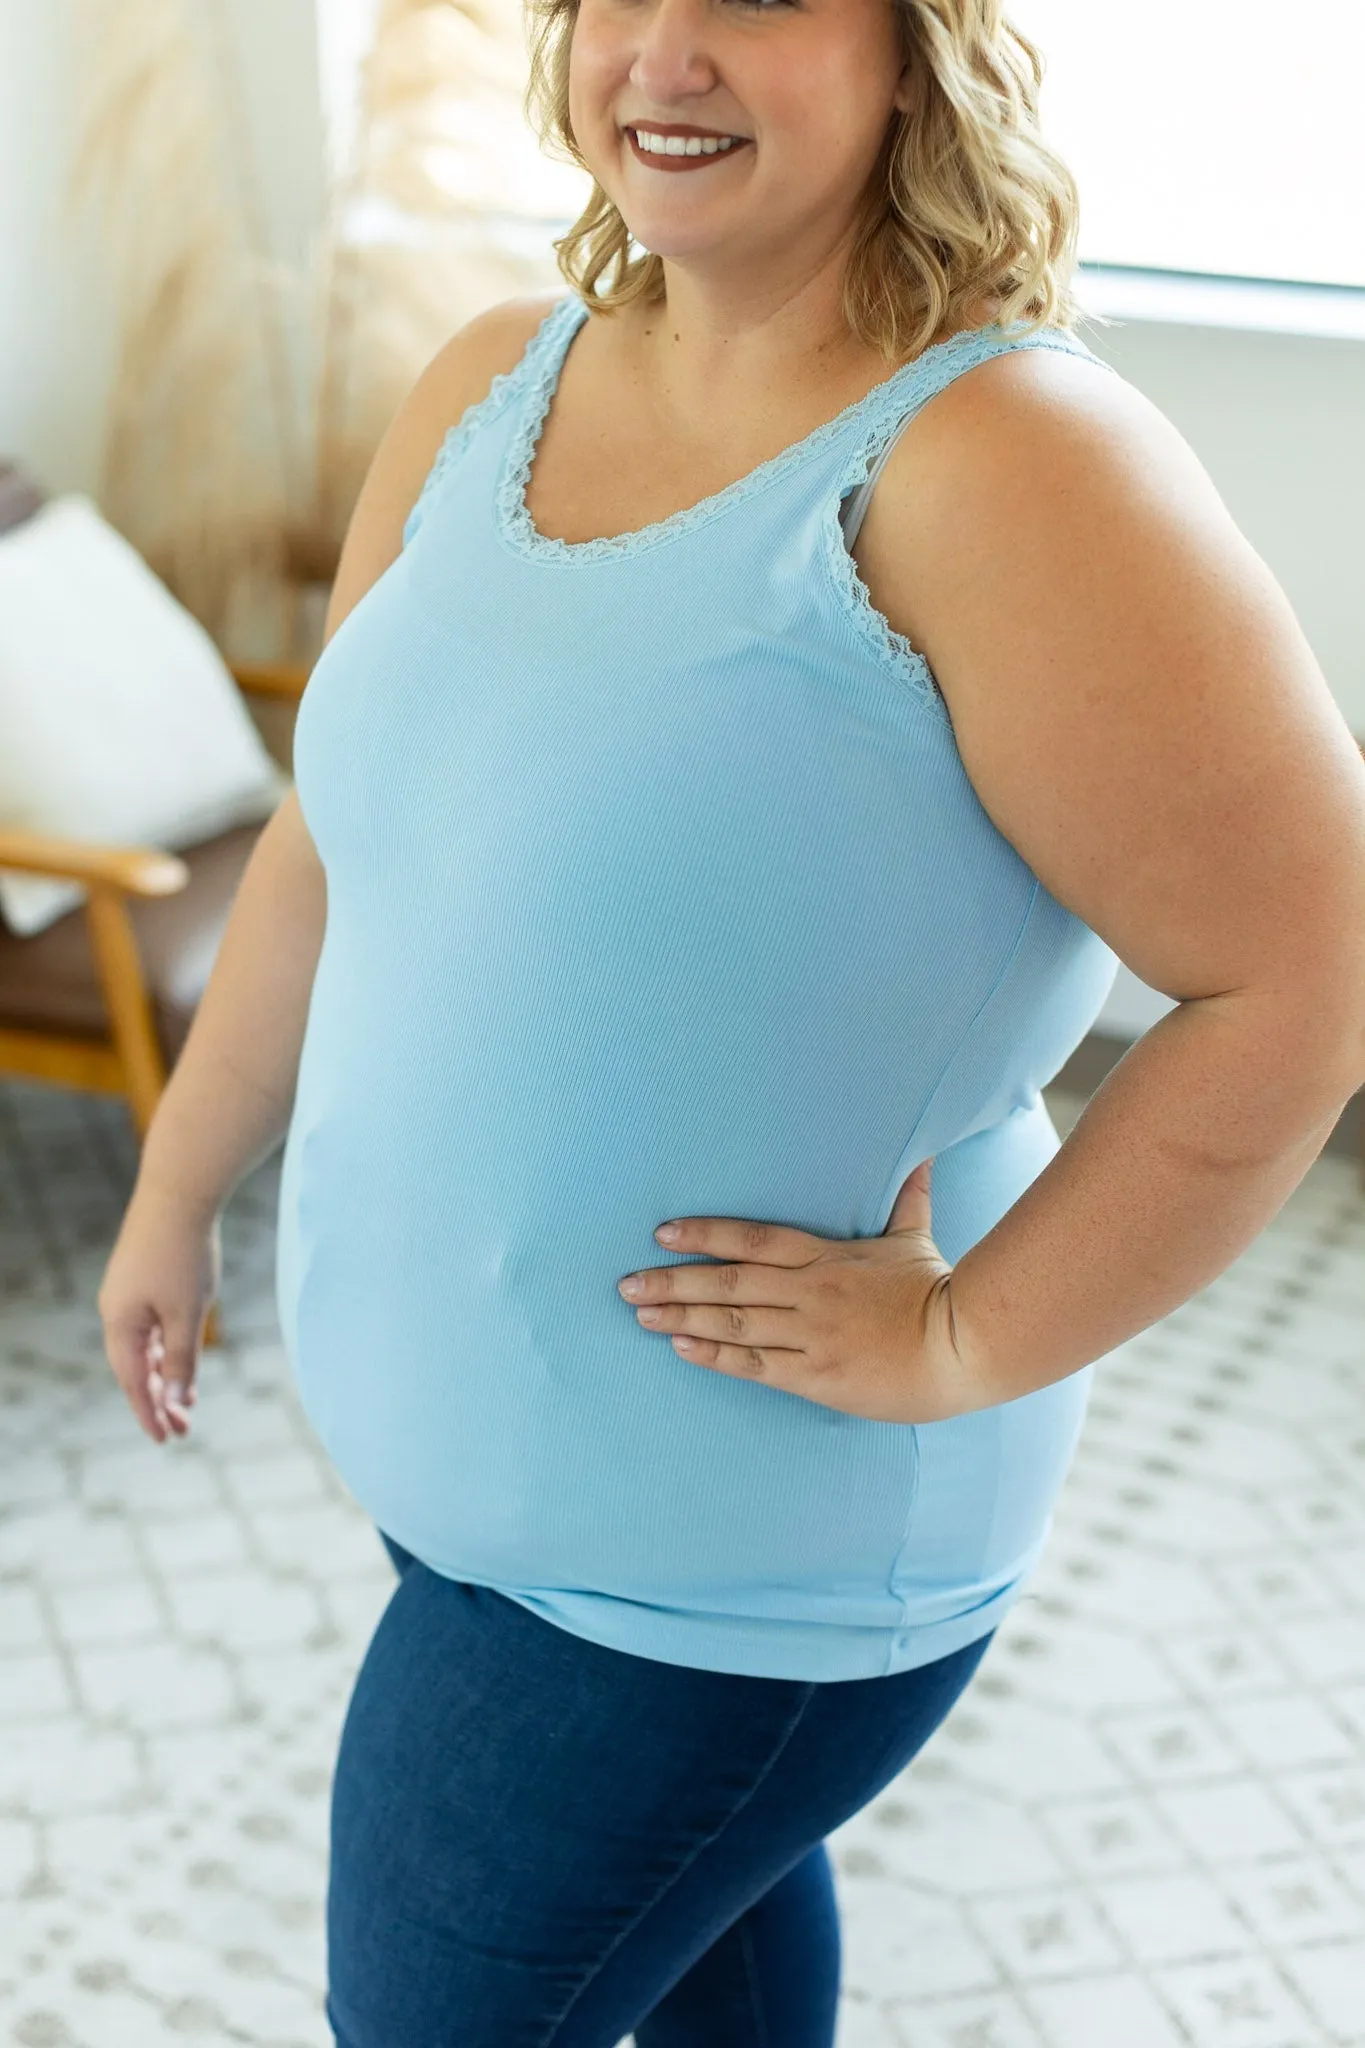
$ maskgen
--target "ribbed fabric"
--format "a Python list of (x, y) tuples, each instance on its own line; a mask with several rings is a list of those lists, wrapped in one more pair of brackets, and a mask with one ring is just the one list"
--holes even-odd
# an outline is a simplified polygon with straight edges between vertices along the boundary
[(302, 1402), (340, 1477), (379, 1527), (439, 1574), (494, 1587), (566, 1629), (624, 1651), (702, 1668), (806, 1680), (862, 1679), (931, 1662), (996, 1627), (1038, 1559), (1079, 1431), (1093, 1367), (1010, 1404), (928, 1426), (872, 1422), (684, 1361), (616, 1292), (627, 1271), (674, 1262), (651, 1234), (668, 1217), (704, 1214), (781, 1221), (840, 1239), (882, 1233), (902, 1181), (930, 1154), (935, 1241), (954, 1262), (1006, 1212), (1059, 1148), (1040, 1093), (1095, 1020), (1117, 970), (1110, 948), (1054, 899), (990, 820), (970, 785), (929, 667), (873, 608), (846, 547), (839, 509), (916, 408), (974, 363), (1017, 346), (1092, 352), (1063, 332), (977, 331), (934, 347), (807, 437), (701, 504), (625, 537), (574, 544), (539, 536), (523, 503), (530, 464), (566, 351), (589, 310), (575, 293), (556, 303), (516, 365), (452, 429), (406, 526), (404, 551), (344, 621), (317, 664), (298, 717), (294, 768), (302, 810), (326, 870), (328, 907), (281, 1177), (277, 1305)]

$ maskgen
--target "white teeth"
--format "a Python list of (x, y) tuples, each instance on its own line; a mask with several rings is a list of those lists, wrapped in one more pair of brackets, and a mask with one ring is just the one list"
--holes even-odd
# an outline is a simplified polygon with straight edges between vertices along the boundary
[(642, 150), (650, 153), (694, 156), (704, 154), (709, 155), (726, 151), (735, 145), (737, 138), (706, 138), (656, 135), (648, 131), (635, 130), (637, 141)]

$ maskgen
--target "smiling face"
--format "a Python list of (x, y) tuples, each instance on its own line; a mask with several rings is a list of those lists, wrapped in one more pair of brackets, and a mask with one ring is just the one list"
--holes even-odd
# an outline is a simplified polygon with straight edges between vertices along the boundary
[[(892, 0), (581, 0), (573, 35), (569, 85), (570, 120), (581, 155), (641, 247), (692, 268), (719, 261), (727, 271), (780, 256), (817, 268), (847, 233), (894, 113), (910, 104), (912, 87), (902, 59)], [(698, 156), (646, 154), (630, 130), (739, 138), (729, 149)]]

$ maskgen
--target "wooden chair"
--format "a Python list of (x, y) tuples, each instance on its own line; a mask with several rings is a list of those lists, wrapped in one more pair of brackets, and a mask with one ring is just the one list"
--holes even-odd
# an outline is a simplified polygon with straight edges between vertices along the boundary
[[(25, 829), (0, 826), (0, 867), (82, 883), (88, 899), (39, 933), (21, 937), (0, 929), (0, 1073), (124, 1097), (138, 1140), (144, 1136), (202, 994), (243, 869), (263, 826), (250, 824), (175, 854), (152, 848), (105, 845), (49, 837)], [(272, 754), (288, 769), (292, 760), (292, 720), (309, 670), (288, 664), (232, 664), (233, 676), (243, 693), (262, 702), (262, 733)], [(205, 1343), (222, 1341), (216, 1306), (206, 1326)], [(285, 714), (285, 736), (266, 724), (272, 706)]]

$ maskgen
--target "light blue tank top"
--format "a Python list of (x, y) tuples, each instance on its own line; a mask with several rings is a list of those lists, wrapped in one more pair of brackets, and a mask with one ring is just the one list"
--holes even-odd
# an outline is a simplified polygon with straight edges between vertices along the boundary
[(931, 1154), (934, 1237), (955, 1262), (1011, 1207), (1060, 1146), (1040, 1094), (1095, 1021), (1118, 967), (1111, 949), (1051, 895), (988, 817), (962, 767), (948, 712), (925, 662), (873, 607), (847, 548), (863, 484), (913, 412), (965, 370), (1011, 347), (1092, 351), (1062, 331), (979, 330), (933, 347), (799, 442), (700, 504), (626, 536), (570, 544), (538, 535), (523, 503), (531, 462), (564, 357), (589, 308), (573, 293), (549, 311), (519, 362), (452, 428), (406, 525), (404, 550), (342, 624), (319, 660), (301, 704), (294, 749), (298, 798), (327, 874), (327, 913), (282, 1169), (277, 1272), (280, 1321), (303, 1406), (347, 1489), (378, 1525), (437, 1573), (495, 1588), (566, 1630), (627, 1652), (711, 1670), (825, 1681), (889, 1674), (937, 1659), (996, 1627), (1036, 1565), (1079, 1431), (1093, 1367), (1009, 1404), (925, 1426), (870, 1421), (685, 1361), (616, 1292), (625, 1273), (677, 1261), (651, 1235), (664, 1219), (699, 1214), (777, 1221), (839, 1239), (881, 1234), (903, 1180)]

